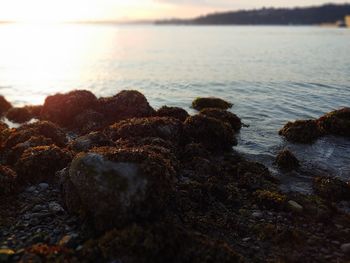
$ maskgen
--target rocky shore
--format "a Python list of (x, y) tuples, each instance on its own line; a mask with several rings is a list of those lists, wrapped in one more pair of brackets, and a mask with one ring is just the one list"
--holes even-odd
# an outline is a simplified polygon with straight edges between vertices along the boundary
[[(89, 91), (79, 90), (47, 97), (44, 104), (37, 106), (14, 107), (0, 95), (0, 115), (15, 123), (23, 123), (17, 128), (11, 128), (4, 122), (0, 122), (0, 262), (116, 262), (120, 263), (157, 262), (344, 262), (350, 261), (350, 216), (342, 207), (350, 201), (350, 184), (327, 174), (313, 178), (314, 193), (310, 195), (293, 192), (284, 193), (280, 190), (278, 178), (271, 175), (268, 169), (261, 164), (244, 159), (233, 148), (237, 144), (236, 133), (244, 132), (242, 120), (229, 110), (234, 105), (219, 98), (197, 98), (191, 106), (199, 112), (191, 117), (184, 109), (164, 106), (157, 110), (152, 108), (143, 94), (136, 91), (123, 91), (111, 97), (98, 98)], [(290, 122), (279, 133), (292, 143), (311, 143), (321, 136), (332, 135), (350, 137), (350, 108), (343, 108), (314, 120)], [(299, 169), (300, 161), (286, 148), (276, 156), (276, 166), (282, 170)]]

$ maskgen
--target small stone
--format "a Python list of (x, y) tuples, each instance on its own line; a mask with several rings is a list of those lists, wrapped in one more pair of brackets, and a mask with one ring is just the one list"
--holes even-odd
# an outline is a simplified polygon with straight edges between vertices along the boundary
[(302, 213), (303, 211), (303, 207), (299, 204), (296, 202), (292, 200), (290, 200), (289, 202), (288, 200), (288, 205), (291, 211), (292, 210), (294, 212), (298, 213)]
[(66, 211), (62, 208), (62, 206), (56, 202), (50, 202), (49, 205), (50, 212), (51, 211), (55, 213), (58, 213)]
[(48, 189), (49, 185), (46, 183), (40, 183), (39, 186), (40, 190), (44, 191)]
[(252, 238), (248, 237), (247, 238), (243, 238), (242, 241), (245, 242), (251, 241), (249, 240)]
[(256, 211), (252, 213), (252, 216), (256, 218), (261, 218), (263, 216), (262, 212), (258, 211)]
[(35, 191), (36, 189), (36, 187), (35, 186), (31, 186), (27, 188), (26, 187), (26, 192), (30, 192), (30, 193)]
[(342, 244), (340, 248), (345, 254), (350, 254), (350, 243), (344, 243), (346, 244)]
[(45, 209), (46, 207), (43, 205), (37, 204), (39, 205), (35, 205), (32, 210), (34, 212), (39, 212)]

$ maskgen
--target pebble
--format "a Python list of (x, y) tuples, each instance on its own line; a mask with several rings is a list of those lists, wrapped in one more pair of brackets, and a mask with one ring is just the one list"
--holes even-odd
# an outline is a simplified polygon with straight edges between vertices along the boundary
[(288, 200), (288, 205), (291, 211), (298, 213), (302, 213), (303, 211), (303, 207), (299, 204), (296, 202), (292, 200), (290, 200), (289, 202)]
[(30, 192), (30, 193), (35, 191), (36, 189), (36, 187), (35, 186), (31, 186), (27, 188), (26, 187), (26, 192)]
[(256, 218), (261, 218), (263, 216), (262, 212), (258, 211), (256, 211), (252, 213), (252, 216)]
[(49, 187), (50, 186), (46, 183), (40, 183), (39, 186), (40, 190), (44, 191), (48, 189)]
[(50, 212), (51, 211), (55, 213), (58, 213), (66, 211), (62, 208), (62, 206), (56, 202), (50, 202), (49, 205)]
[(243, 238), (242, 240), (243, 242), (247, 242), (252, 238), (248, 237), (247, 238)]
[(349, 254), (350, 254), (350, 243), (344, 243), (346, 244), (342, 244), (340, 248), (344, 253)]

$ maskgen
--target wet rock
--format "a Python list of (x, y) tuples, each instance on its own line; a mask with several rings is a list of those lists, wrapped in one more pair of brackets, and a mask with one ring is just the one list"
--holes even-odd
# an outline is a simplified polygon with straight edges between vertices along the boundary
[(313, 188), (316, 193), (317, 194), (322, 197), (328, 200), (338, 201), (345, 200), (350, 200), (350, 186), (348, 182), (345, 182), (337, 178), (329, 177), (315, 177), (313, 183)]
[(49, 184), (45, 183), (41, 183), (38, 185), (41, 191), (44, 191), (48, 189), (49, 188)]
[(341, 108), (343, 109), (336, 110), (329, 113), (321, 117), (318, 121), (319, 124), (326, 133), (329, 134), (343, 136), (350, 137), (350, 108)]
[(234, 105), (222, 99), (213, 97), (209, 97), (207, 98), (199, 98), (195, 99), (192, 103), (192, 107), (197, 110), (201, 110), (205, 108), (217, 108), (221, 109), (226, 110), (232, 107)]
[(28, 121), (32, 119), (32, 116), (29, 110), (25, 107), (14, 107), (10, 109), (9, 109), (6, 114), (6, 118), (15, 123), (23, 123)]
[(46, 138), (51, 139), (56, 145), (61, 147), (66, 145), (67, 140), (66, 135), (63, 130), (53, 123), (46, 121), (40, 121), (30, 124), (26, 124), (16, 129), (11, 130), (10, 134), (7, 139), (4, 143), (4, 148), (10, 149), (20, 143), (24, 143), (32, 137), (42, 136)]
[(346, 244), (342, 244), (340, 248), (341, 249), (343, 253), (348, 254), (350, 254), (350, 243), (344, 243)]
[(48, 181), (53, 180), (55, 173), (60, 170), (67, 166), (71, 159), (71, 154), (68, 152), (54, 145), (49, 146), (41, 146), (30, 148), (24, 151), (21, 157), (17, 162), (15, 167), (18, 174), (18, 178), (21, 182), (30, 183), (36, 183), (44, 181)]
[(227, 123), (232, 127), (232, 129), (236, 131), (237, 132), (241, 129), (242, 125), (241, 119), (236, 115), (231, 112), (224, 110), (216, 108), (205, 108), (200, 111), (200, 114), (206, 115), (206, 116), (214, 118)]
[(313, 120), (300, 120), (293, 122), (289, 122), (279, 131), (279, 135), (283, 136), (289, 141), (299, 143), (312, 143), (317, 139), (325, 133), (322, 130), (318, 125), (317, 121)]
[(182, 132), (183, 126), (180, 121), (172, 118), (164, 117), (152, 117), (148, 118), (137, 118), (122, 121), (115, 124), (107, 128), (106, 132), (109, 137), (113, 140), (135, 138), (157, 137), (166, 140), (176, 143), (180, 143)]
[(43, 106), (41, 113), (41, 118), (44, 120), (48, 120), (58, 124), (65, 127), (69, 127), (75, 124), (74, 121), (76, 116), (88, 109), (92, 109), (96, 107), (97, 99), (94, 94), (88, 91), (84, 90), (76, 90), (68, 93), (62, 94), (58, 94), (51, 96), (47, 97)]
[[(90, 215), (91, 219), (97, 230), (102, 231), (115, 226), (122, 226), (135, 220), (155, 217), (165, 206), (169, 197), (171, 188), (171, 183), (174, 179), (175, 174), (173, 169), (160, 155), (148, 150), (141, 148), (120, 149), (109, 147), (93, 148), (93, 150), (87, 153), (80, 153), (74, 159), (69, 169), (69, 173), (63, 174), (65, 177), (63, 181), (63, 192), (67, 207), (71, 212), (78, 213), (81, 211), (86, 215)], [(76, 210), (79, 205), (80, 209)]]
[(299, 167), (299, 162), (292, 152), (287, 149), (280, 151), (277, 156), (275, 162), (280, 169), (290, 171), (295, 169)]
[[(166, 224), (153, 225), (147, 226), (132, 225), (122, 230), (113, 230), (107, 233), (101, 238), (89, 246), (97, 248), (105, 259), (119, 258), (122, 262), (126, 261), (131, 263), (136, 262), (142, 263), (151, 262), (157, 263), (164, 262), (174, 263), (177, 262), (195, 262), (193, 263), (226, 262), (235, 263), (244, 261), (242, 256), (231, 248), (227, 243), (218, 241), (197, 233), (188, 232), (181, 228)], [(86, 244), (84, 247), (85, 252), (90, 248)]]
[(108, 119), (111, 123), (130, 118), (137, 118), (148, 117), (152, 116), (155, 112), (153, 108), (149, 104), (145, 96), (141, 93), (137, 91), (133, 90), (125, 90), (120, 92), (116, 95), (112, 97), (102, 98), (98, 99), (98, 111), (103, 114), (104, 117)]
[(235, 137), (233, 129), (227, 124), (216, 119), (204, 116), (205, 115), (196, 115), (188, 118), (184, 123), (184, 138), (190, 143), (201, 143), (206, 147), (211, 150), (231, 150), (233, 145), (237, 145), (237, 141)]
[(95, 147), (108, 146), (113, 146), (115, 145), (106, 135), (101, 132), (93, 132), (86, 135), (77, 138), (72, 141), (68, 144), (68, 148), (75, 152), (85, 152)]
[(17, 181), (16, 183), (17, 174), (10, 168), (6, 166), (0, 165), (0, 195), (8, 194), (11, 193), (15, 190), (16, 186)]
[(48, 205), (50, 211), (54, 213), (59, 213), (64, 212), (64, 210), (61, 205), (56, 202), (50, 202)]
[(183, 122), (189, 117), (189, 115), (187, 111), (181, 108), (177, 107), (172, 107), (164, 106), (157, 110), (156, 115), (156, 116), (161, 117), (169, 117), (177, 119)]
[(11, 103), (6, 100), (5, 97), (4, 98), (1, 94), (0, 96), (0, 116), (2, 115), (6, 112), (11, 108), (12, 108), (12, 107)]

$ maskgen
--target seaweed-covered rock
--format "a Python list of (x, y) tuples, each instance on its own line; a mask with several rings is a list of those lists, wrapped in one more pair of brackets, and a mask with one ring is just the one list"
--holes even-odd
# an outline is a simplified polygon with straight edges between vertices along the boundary
[(67, 166), (71, 159), (71, 153), (58, 147), (54, 145), (44, 146), (33, 147), (28, 149), (24, 151), (22, 155), (15, 165), (19, 180), (24, 183), (38, 183), (44, 181), (48, 181), (53, 180), (55, 173), (60, 170)]
[(206, 147), (211, 150), (231, 150), (232, 146), (237, 145), (237, 141), (235, 137), (234, 132), (230, 125), (219, 120), (201, 115), (196, 115), (188, 118), (184, 123), (184, 137), (189, 143), (193, 142), (202, 144)]
[(4, 96), (0, 95), (0, 116), (4, 114), (6, 112), (11, 108), (12, 108), (12, 107), (11, 103), (6, 100)]
[(16, 185), (16, 181), (17, 175), (12, 169), (6, 166), (0, 165), (0, 196), (4, 194), (8, 194), (14, 191)]
[(32, 137), (42, 136), (51, 139), (56, 145), (61, 147), (66, 145), (67, 140), (66, 135), (62, 129), (55, 124), (51, 122), (45, 121), (41, 121), (30, 124), (26, 124), (16, 129), (11, 130), (9, 135), (3, 146), (4, 146), (5, 150), (8, 150), (20, 143), (23, 143), (28, 140)]
[(33, 136), (24, 142), (20, 143), (19, 143), (10, 149), (6, 150), (4, 154), (4, 160), (5, 158), (7, 164), (14, 165), (18, 160), (26, 149), (28, 149), (32, 147), (43, 146), (48, 146), (54, 144), (53, 140), (49, 138), (47, 138), (43, 136)]
[[(153, 218), (157, 216), (164, 208), (171, 192), (171, 183), (174, 179), (175, 174), (173, 168), (158, 154), (146, 149), (140, 148), (119, 149), (110, 147), (93, 148), (93, 150), (87, 153), (80, 153), (74, 159), (70, 167), (68, 175), (63, 179), (63, 191), (68, 209), (72, 212), (87, 215), (97, 230), (102, 231), (115, 227), (119, 227), (138, 219)], [(80, 203), (80, 209), (76, 211), (78, 203)], [(74, 207), (70, 206), (73, 202)]]
[(349, 182), (345, 182), (337, 178), (327, 177), (315, 177), (313, 183), (313, 188), (316, 193), (317, 194), (323, 198), (327, 200), (339, 201), (342, 200), (350, 200), (350, 186)]
[(350, 108), (341, 108), (343, 109), (336, 110), (329, 113), (321, 117), (318, 121), (319, 124), (326, 133), (329, 134), (343, 136), (350, 137)]
[(14, 107), (10, 109), (9, 109), (6, 114), (7, 119), (8, 119), (13, 122), (18, 123), (23, 123), (28, 121), (32, 119), (32, 116), (28, 109), (25, 107)]
[(242, 123), (240, 118), (236, 115), (231, 112), (217, 108), (205, 108), (201, 110), (200, 113), (209, 117), (215, 118), (221, 121), (228, 123), (236, 132), (240, 130), (242, 126)]
[(192, 107), (197, 110), (201, 110), (205, 108), (217, 108), (221, 109), (226, 110), (232, 107), (234, 105), (222, 99), (213, 97), (208, 97), (206, 98), (196, 98), (192, 103)]
[[(151, 262), (155, 263), (166, 262), (173, 263), (178, 262), (191, 263), (209, 263), (213, 262), (232, 263), (244, 262), (243, 257), (231, 248), (227, 243), (213, 239), (195, 232), (190, 232), (173, 225), (161, 223), (158, 224), (142, 226), (134, 224), (122, 230), (113, 230), (108, 232), (92, 245), (99, 250), (103, 258), (107, 261), (117, 258), (124, 262), (136, 263), (142, 263)], [(85, 254), (90, 247), (85, 245), (84, 250)]]
[(275, 162), (278, 166), (280, 169), (287, 170), (291, 170), (295, 169), (299, 167), (299, 162), (292, 152), (287, 149), (280, 151), (277, 156)]
[(156, 115), (156, 116), (161, 117), (171, 117), (179, 120), (183, 122), (189, 117), (189, 115), (187, 111), (183, 109), (178, 107), (174, 107), (162, 106), (161, 108), (157, 110)]
[(82, 136), (81, 136), (73, 140), (68, 144), (68, 148), (75, 152), (85, 152), (95, 147), (108, 146), (113, 146), (115, 145), (106, 135), (101, 132), (93, 132), (86, 135)]
[(98, 111), (104, 115), (110, 122), (115, 122), (126, 119), (131, 118), (135, 118), (148, 117), (152, 116), (155, 112), (153, 108), (149, 104), (145, 96), (141, 93), (135, 90), (123, 90), (113, 97), (101, 98), (98, 101)]
[(86, 134), (91, 132), (100, 130), (104, 128), (106, 124), (105, 116), (103, 114), (93, 110), (87, 110), (76, 116), (75, 121), (74, 119), (76, 130), (81, 134)]
[(253, 194), (255, 195), (255, 199), (258, 205), (264, 208), (269, 209), (274, 209), (278, 210), (283, 209), (286, 205), (286, 200), (287, 202), (286, 196), (277, 192), (265, 190), (258, 190)]
[(107, 128), (106, 132), (112, 140), (124, 139), (135, 138), (158, 137), (175, 143), (179, 142), (181, 138), (183, 126), (180, 121), (172, 118), (164, 117), (151, 117), (149, 118), (135, 118), (122, 121), (115, 124)]
[(74, 121), (76, 116), (85, 111), (89, 109), (95, 108), (97, 103), (97, 99), (94, 94), (89, 91), (83, 90), (76, 90), (65, 94), (57, 94), (52, 96), (48, 96), (46, 99), (41, 112), (41, 118), (44, 120), (48, 120), (58, 124), (65, 127), (70, 127), (75, 125)]
[(318, 125), (317, 121), (313, 120), (297, 120), (299, 121), (292, 122), (288, 122), (279, 132), (279, 134), (283, 136), (289, 141), (299, 143), (311, 143), (324, 134), (322, 130)]

